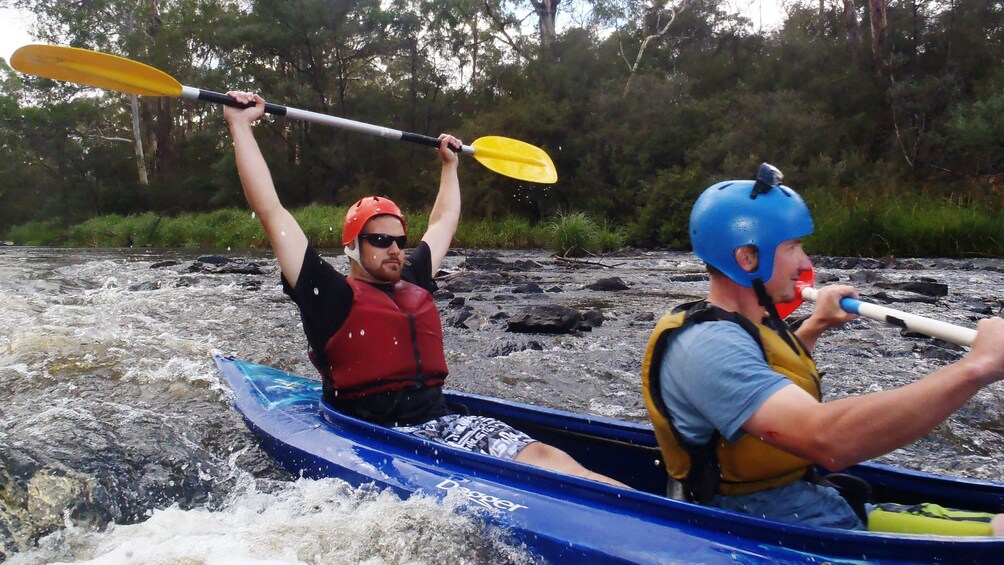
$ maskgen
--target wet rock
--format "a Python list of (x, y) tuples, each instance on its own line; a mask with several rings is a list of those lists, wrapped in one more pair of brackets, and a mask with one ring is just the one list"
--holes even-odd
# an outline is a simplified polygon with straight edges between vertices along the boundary
[(994, 309), (988, 304), (982, 300), (974, 298), (965, 298), (960, 305), (960, 307), (970, 312), (985, 316), (990, 316), (994, 315)]
[(933, 304), (937, 303), (937, 299), (938, 298), (920, 295), (904, 296), (890, 294), (884, 291), (880, 291), (869, 296), (874, 302), (880, 302), (885, 304), (894, 303), (922, 303)]
[(544, 268), (542, 264), (532, 260), (517, 260), (512, 263), (512, 270), (517, 271), (538, 271)]
[(843, 270), (864, 269), (881, 269), (886, 267), (887, 263), (878, 259), (855, 257), (813, 257), (812, 260), (816, 268), (839, 269)]
[(133, 292), (144, 291), (151, 291), (158, 290), (163, 286), (160, 280), (135, 284), (128, 287), (128, 290)]
[(898, 260), (890, 267), (893, 268), (903, 270), (922, 270), (926, 268), (926, 267), (917, 261), (913, 260)]
[(471, 293), (475, 288), (475, 284), (473, 281), (463, 280), (456, 280), (444, 285), (440, 287), (440, 292), (465, 293)]
[(840, 278), (836, 275), (831, 273), (823, 273), (815, 272), (815, 286), (818, 287), (829, 284), (837, 282)]
[(200, 263), (221, 266), (235, 261), (234, 260), (224, 256), (216, 255), (208, 255), (204, 256), (200, 256), (195, 262)]
[(924, 278), (916, 281), (902, 282), (895, 282), (879, 281), (875, 283), (876, 287), (881, 288), (907, 291), (933, 297), (943, 297), (948, 295), (948, 285), (943, 283), (939, 283), (931, 279)]
[(564, 292), (562, 288), (557, 286), (553, 286), (548, 289), (547, 288), (547, 292), (552, 293), (559, 293)]
[(544, 293), (544, 290), (537, 284), (533, 282), (529, 282), (518, 286), (511, 291), (515, 294), (533, 294)]
[(591, 327), (598, 327), (602, 325), (606, 318), (601, 311), (597, 310), (591, 310), (584, 313), (583, 316), (584, 320), (583, 321)]
[(214, 255), (200, 257), (188, 268), (188, 272), (196, 272), (208, 274), (242, 274), (259, 275), (264, 273), (258, 264), (249, 260), (239, 259), (232, 259), (222, 256)]
[(600, 291), (617, 291), (628, 290), (630, 287), (619, 277), (611, 277), (597, 280), (595, 283), (585, 286), (586, 289)]
[(931, 264), (930, 268), (958, 271), (971, 271), (977, 269), (973, 262), (959, 262), (956, 260), (940, 258), (931, 259)]
[(457, 296), (451, 298), (448, 304), (453, 307), (464, 306), (466, 302), (466, 298)]
[(686, 274), (671, 275), (665, 279), (672, 282), (700, 282), (708, 280), (708, 275), (705, 273), (690, 273)]
[[(922, 357), (928, 359), (934, 359), (949, 362), (954, 362), (958, 360), (963, 356), (963, 352), (934, 344), (918, 344), (914, 346), (913, 351)], [(945, 342), (940, 343), (945, 344)]]
[(488, 355), (493, 358), (498, 357), (504, 357), (511, 354), (527, 350), (532, 350), (539, 351), (543, 350), (543, 345), (538, 341), (534, 340), (530, 340), (524, 343), (509, 341), (505, 341), (496, 345)]
[(873, 271), (867, 270), (865, 271), (859, 271), (855, 272), (850, 275), (850, 282), (858, 284), (872, 284), (885, 281), (885, 278), (880, 274)]
[(518, 333), (566, 334), (577, 328), (584, 319), (581, 313), (571, 308), (562, 305), (551, 304), (532, 306), (523, 310), (520, 314), (509, 320), (506, 331)]
[(167, 260), (153, 263), (150, 267), (152, 269), (156, 269), (169, 267), (176, 266), (180, 264), (178, 261), (172, 260)]
[(648, 311), (644, 311), (646, 312), (641, 312), (635, 315), (633, 319), (634, 322), (651, 322), (655, 320), (655, 316), (654, 312)]
[(443, 324), (448, 327), (461, 328), (466, 328), (465, 322), (474, 315), (473, 307), (465, 306), (455, 313), (443, 318)]
[(460, 268), (475, 271), (494, 271), (511, 270), (513, 265), (504, 261), (493, 255), (488, 255), (484, 256), (469, 256), (460, 264)]

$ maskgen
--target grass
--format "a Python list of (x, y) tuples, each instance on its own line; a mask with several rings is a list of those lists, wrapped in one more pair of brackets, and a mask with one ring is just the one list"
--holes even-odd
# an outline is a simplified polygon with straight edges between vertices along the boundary
[(602, 225), (584, 212), (560, 213), (548, 226), (551, 233), (551, 248), (559, 255), (571, 257), (579, 257), (584, 255), (617, 250), (623, 245), (624, 235), (621, 230), (613, 230), (606, 221)]
[[(837, 256), (885, 256), (924, 257), (1001, 256), (1001, 246), (1004, 242), (1004, 216), (1001, 203), (991, 195), (979, 198), (934, 194), (920, 190), (913, 194), (882, 195), (848, 191), (844, 192), (810, 190), (803, 194), (813, 213), (816, 233), (805, 241), (810, 253)], [(120, 247), (138, 246), (245, 249), (267, 247), (269, 243), (256, 217), (246, 209), (229, 208), (206, 213), (187, 213), (171, 217), (150, 212), (131, 216), (112, 215), (97, 217), (73, 226), (63, 227), (59, 221), (32, 222), (8, 229), (0, 237), (20, 245), (55, 246)], [(625, 242), (624, 230), (605, 220), (598, 220), (583, 212), (566, 212), (539, 223), (515, 216), (493, 219), (462, 219), (453, 243), (457, 247), (494, 249), (549, 248), (561, 255), (575, 256), (618, 250)], [(292, 212), (313, 245), (324, 248), (339, 248), (345, 208), (314, 204)], [(427, 226), (427, 212), (406, 212), (411, 245), (416, 245)], [(654, 223), (648, 230), (676, 227)]]
[(979, 201), (970, 198), (923, 194), (901, 195), (882, 199), (854, 194), (807, 197), (815, 222), (815, 234), (805, 243), (811, 253), (839, 256), (867, 256), (876, 257), (888, 255), (916, 257), (1002, 256), (1001, 247), (1004, 242), (1004, 215), (990, 199)]
[[(19, 245), (85, 247), (128, 247), (135, 246), (242, 249), (267, 247), (269, 242), (257, 218), (249, 210), (230, 208), (204, 213), (185, 213), (171, 217), (150, 212), (132, 216), (110, 215), (97, 217), (69, 227), (61, 227), (58, 222), (32, 222), (9, 229), (2, 237)], [(454, 246), (474, 248), (553, 248), (555, 233), (552, 224), (535, 225), (525, 218), (507, 217), (498, 219), (462, 220), (454, 239)], [(347, 208), (315, 204), (291, 211), (312, 245), (323, 248), (339, 248), (342, 223)], [(427, 212), (406, 213), (410, 245), (416, 245), (427, 228)], [(599, 242), (588, 245), (591, 252), (617, 248), (622, 244), (619, 235), (601, 230)]]

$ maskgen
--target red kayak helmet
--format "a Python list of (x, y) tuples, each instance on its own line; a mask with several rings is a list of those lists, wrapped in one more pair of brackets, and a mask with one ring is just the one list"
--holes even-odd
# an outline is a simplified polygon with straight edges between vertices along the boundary
[(406, 224), (402, 212), (394, 202), (384, 197), (370, 196), (361, 199), (351, 206), (347, 211), (343, 226), (342, 239), (342, 244), (347, 245), (357, 238), (366, 222), (375, 216), (384, 215), (391, 215), (401, 220), (402, 226), (406, 231)]

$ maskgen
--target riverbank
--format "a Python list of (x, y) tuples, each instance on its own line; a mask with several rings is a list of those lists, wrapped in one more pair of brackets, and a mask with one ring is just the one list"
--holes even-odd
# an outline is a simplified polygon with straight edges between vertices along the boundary
[[(139, 247), (220, 249), (235, 250), (265, 248), (270, 244), (256, 216), (248, 210), (229, 208), (205, 213), (184, 213), (173, 217), (153, 212), (130, 216), (112, 215), (96, 217), (76, 225), (62, 226), (55, 222), (32, 222), (10, 229), (1, 236), (18, 245), (68, 247)], [(512, 217), (497, 219), (462, 220), (454, 240), (454, 247), (505, 249), (551, 249), (562, 254), (602, 253), (617, 250), (625, 244), (624, 231), (594, 219), (583, 213), (577, 212), (557, 216), (534, 225), (527, 219)], [(313, 246), (321, 248), (340, 248), (341, 229), (347, 208), (315, 204), (291, 211)], [(405, 211), (408, 222), (409, 245), (416, 245), (427, 228), (428, 213)]]
[[(1000, 257), (1004, 236), (1004, 214), (995, 199), (933, 195), (929, 193), (894, 195), (816, 192), (806, 194), (815, 222), (815, 234), (805, 242), (807, 251), (818, 255), (876, 257), (944, 257), (949, 258)], [(68, 247), (144, 247), (242, 250), (268, 247), (267, 237), (253, 213), (245, 209), (229, 208), (203, 213), (187, 213), (171, 216), (154, 212), (125, 216), (115, 214), (96, 217), (75, 225), (64, 226), (58, 221), (31, 222), (0, 232), (0, 240), (18, 245)], [(690, 207), (681, 202), (654, 222), (650, 218), (623, 225), (596, 219), (583, 212), (561, 214), (536, 222), (514, 216), (492, 219), (462, 218), (453, 245), (471, 249), (549, 249), (566, 256), (613, 252), (625, 246), (644, 248), (654, 246), (676, 251), (689, 251), (687, 228)], [(292, 211), (313, 246), (324, 248), (340, 248), (341, 224), (346, 208), (314, 204)], [(417, 244), (427, 225), (427, 211), (407, 211), (410, 245)]]

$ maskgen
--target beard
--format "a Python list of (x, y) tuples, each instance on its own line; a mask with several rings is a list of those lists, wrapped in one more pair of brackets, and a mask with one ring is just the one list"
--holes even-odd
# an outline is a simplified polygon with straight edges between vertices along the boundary
[(378, 281), (388, 283), (395, 283), (401, 280), (402, 270), (403, 265), (401, 261), (397, 260), (387, 259), (377, 265), (372, 265), (372, 268), (367, 268), (367, 270), (372, 277)]

